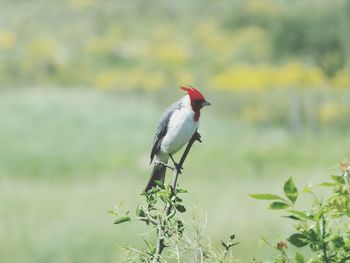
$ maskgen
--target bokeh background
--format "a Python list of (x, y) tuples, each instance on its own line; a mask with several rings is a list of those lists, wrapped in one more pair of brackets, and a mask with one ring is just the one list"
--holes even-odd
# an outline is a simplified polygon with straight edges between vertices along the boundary
[(165, 107), (183, 95), (177, 88), (181, 85), (193, 85), (203, 92), (212, 106), (203, 110), (200, 130), (204, 142), (193, 147), (180, 180), (180, 185), (189, 190), (185, 201), (188, 206), (207, 218), (206, 233), (215, 245), (234, 232), (241, 244), (235, 248), (235, 257), (243, 262), (268, 259), (273, 253), (272, 249), (258, 249), (258, 240), (264, 236), (273, 243), (288, 234), (290, 229), (285, 220), (267, 210), (264, 204), (248, 197), (250, 193), (271, 192), (280, 193), (282, 183), (292, 176), (300, 188), (305, 184), (320, 182), (336, 170), (337, 163), (349, 157), (350, 71), (350, 0), (325, 1), (279, 0), (216, 1), (208, 0), (153, 1), (35, 0), (0, 0), (0, 262), (120, 262), (121, 254), (116, 245), (143, 245), (138, 235), (146, 230), (142, 224), (113, 225), (113, 216), (107, 213), (115, 204), (124, 203), (125, 208), (133, 211), (142, 200), (140, 193), (148, 179), (150, 169), (148, 155), (158, 120)]

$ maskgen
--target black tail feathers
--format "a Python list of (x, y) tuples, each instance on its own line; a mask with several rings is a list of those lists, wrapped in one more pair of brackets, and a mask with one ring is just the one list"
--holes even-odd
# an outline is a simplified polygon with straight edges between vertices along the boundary
[(156, 186), (155, 182), (153, 181), (157, 180), (162, 182), (163, 184), (164, 182), (166, 170), (166, 166), (162, 164), (155, 164), (152, 171), (150, 178), (145, 189), (145, 192), (149, 191), (151, 188)]

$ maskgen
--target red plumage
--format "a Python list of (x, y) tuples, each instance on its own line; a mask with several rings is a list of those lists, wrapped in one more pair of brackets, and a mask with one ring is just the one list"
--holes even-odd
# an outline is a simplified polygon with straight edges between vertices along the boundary
[(186, 91), (187, 91), (188, 95), (189, 95), (191, 100), (205, 100), (204, 96), (196, 89), (194, 87), (188, 88), (190, 87), (181, 86), (180, 89)]

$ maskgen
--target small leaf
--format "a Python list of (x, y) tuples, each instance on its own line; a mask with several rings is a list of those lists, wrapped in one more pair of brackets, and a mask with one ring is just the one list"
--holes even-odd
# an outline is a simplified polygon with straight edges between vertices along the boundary
[(284, 192), (288, 199), (294, 203), (297, 199), (298, 195), (298, 191), (291, 177), (290, 177), (284, 185)]
[(184, 213), (186, 210), (185, 206), (179, 204), (177, 205), (176, 206), (176, 210), (180, 212), (180, 213)]
[(303, 255), (297, 252), (296, 251), (295, 259), (296, 263), (305, 263), (305, 261)]
[(274, 202), (270, 204), (269, 209), (278, 210), (288, 208), (290, 205), (284, 202)]
[(286, 240), (289, 242), (293, 245), (297, 247), (303, 247), (309, 244), (309, 241), (306, 236), (300, 233), (296, 233), (292, 235)]
[(308, 193), (312, 192), (312, 188), (314, 188), (310, 185), (308, 185), (304, 187), (303, 191), (304, 193)]
[(264, 193), (260, 194), (250, 194), (251, 197), (255, 199), (262, 200), (282, 200), (284, 199), (280, 197), (280, 196), (272, 194)]
[(154, 183), (162, 189), (165, 189), (165, 187), (164, 183), (158, 180), (154, 180)]
[(332, 175), (331, 178), (336, 182), (342, 184), (344, 184), (344, 178), (341, 176)]
[(131, 220), (132, 219), (128, 216), (118, 216), (116, 220), (115, 219), (114, 224), (120, 224)]
[(165, 195), (166, 194), (160, 194), (159, 196), (160, 198), (165, 204), (168, 203), (169, 200), (168, 199)]
[(187, 190), (178, 188), (174, 191), (177, 193), (187, 193)]
[(136, 210), (136, 215), (140, 217), (145, 217), (145, 211), (144, 211), (142, 206), (138, 206)]
[(230, 240), (236, 239), (235, 238), (235, 234), (233, 234), (230, 236)]
[(167, 217), (168, 221), (169, 220), (175, 216), (176, 212), (176, 210), (172, 208), (171, 211)]
[(287, 212), (288, 212), (295, 215), (299, 217), (307, 220), (311, 218), (304, 212), (296, 210), (287, 210)]
[(337, 249), (339, 249), (346, 246), (345, 245), (344, 238), (342, 236), (338, 236), (338, 235), (334, 237), (332, 241), (334, 245)]
[(295, 220), (302, 220), (298, 217), (293, 215), (288, 215), (290, 216), (284, 216), (282, 217), (289, 218)]
[(319, 186), (328, 187), (332, 187), (336, 185), (335, 183), (327, 182), (323, 182), (323, 183), (316, 185)]
[(180, 236), (182, 236), (182, 235), (184, 231), (185, 227), (182, 221), (178, 220), (177, 221), (177, 231), (178, 231)]

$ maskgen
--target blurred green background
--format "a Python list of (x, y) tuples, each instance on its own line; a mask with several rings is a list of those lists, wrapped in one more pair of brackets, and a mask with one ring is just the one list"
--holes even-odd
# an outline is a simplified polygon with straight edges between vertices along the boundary
[(169, 1), (114, 1), (74, 0), (50, 1), (0, 0), (0, 229), (0, 262), (120, 262), (121, 254), (116, 245), (143, 245), (138, 235), (146, 230), (144, 225), (113, 226), (113, 216), (106, 212), (122, 201), (131, 211), (143, 200), (139, 194), (148, 179), (150, 169), (148, 155), (158, 120), (165, 107), (184, 94), (177, 90), (179, 85), (192, 85), (199, 88), (213, 105), (203, 110), (200, 130), (204, 142), (193, 147), (179, 184), (190, 191), (185, 198), (188, 206), (207, 215), (206, 234), (210, 236), (214, 245), (234, 232), (241, 243), (234, 253), (241, 262), (250, 262), (255, 258), (266, 261), (272, 254), (272, 249), (258, 250), (258, 241), (263, 235), (275, 243), (291, 229), (284, 219), (270, 213), (262, 203), (252, 200), (247, 194), (270, 191), (278, 193), (283, 182), (292, 175), (299, 186), (322, 181), (335, 171), (337, 163), (349, 157), (350, 71), (350, 1), (253, 0), (245, 1)]

